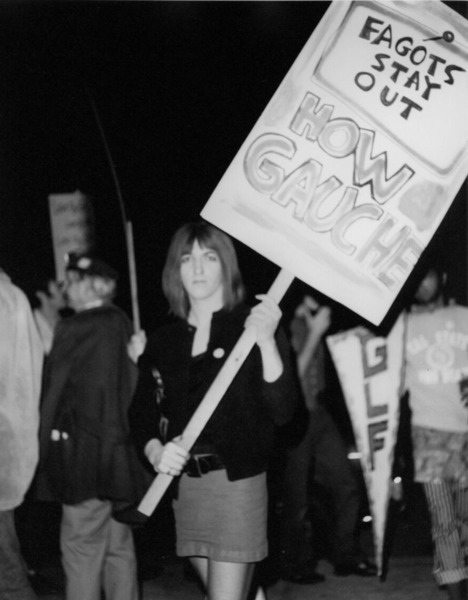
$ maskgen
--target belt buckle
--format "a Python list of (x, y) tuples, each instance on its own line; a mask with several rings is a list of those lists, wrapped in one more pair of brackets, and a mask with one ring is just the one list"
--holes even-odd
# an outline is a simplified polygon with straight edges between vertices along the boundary
[(191, 457), (192, 461), (190, 472), (188, 474), (193, 477), (200, 477), (205, 474), (207, 474), (210, 470), (210, 464), (208, 456), (199, 456), (195, 455)]

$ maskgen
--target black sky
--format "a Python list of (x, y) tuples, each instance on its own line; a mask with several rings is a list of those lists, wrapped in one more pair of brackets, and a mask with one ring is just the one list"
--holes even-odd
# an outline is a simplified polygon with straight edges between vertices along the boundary
[[(65, 193), (79, 189), (93, 199), (96, 218), (97, 252), (123, 273), (120, 303), (128, 310), (125, 241), (115, 186), (90, 100), (94, 102), (110, 150), (128, 215), (133, 224), (143, 327), (151, 329), (165, 316), (166, 307), (160, 291), (160, 274), (170, 237), (179, 225), (197, 216), (242, 143), (324, 13), (330, 2), (227, 2), (139, 1), (43, 2), (3, 1), (0, 6), (0, 239), (0, 261), (17, 284), (29, 291), (39, 279), (54, 275), (47, 197), (51, 193)], [(456, 259), (455, 280), (466, 270), (466, 192), (456, 200), (439, 233)], [(278, 268), (246, 248), (238, 244), (245, 280), (252, 293), (266, 291)], [(465, 2), (447, 3), (463, 14)]]

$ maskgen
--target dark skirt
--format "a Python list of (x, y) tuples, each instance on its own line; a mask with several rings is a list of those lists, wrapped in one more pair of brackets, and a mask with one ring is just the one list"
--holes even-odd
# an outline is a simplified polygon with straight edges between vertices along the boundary
[(268, 554), (267, 533), (267, 490), (265, 473), (252, 477), (231, 482), (227, 478), (225, 470), (216, 470), (199, 477), (190, 477), (184, 474), (179, 481), (178, 498), (173, 502), (176, 525), (176, 548), (178, 556), (200, 556), (223, 562), (256, 562), (264, 559)]

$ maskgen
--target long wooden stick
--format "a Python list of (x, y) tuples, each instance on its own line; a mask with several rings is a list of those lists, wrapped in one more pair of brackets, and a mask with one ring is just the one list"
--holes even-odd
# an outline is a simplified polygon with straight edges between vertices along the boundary
[(130, 285), (134, 331), (137, 334), (140, 330), (140, 319), (138, 299), (137, 283), (135, 259), (133, 232), (132, 224), (130, 221), (126, 221), (126, 233), (127, 249), (130, 280)]
[[(206, 393), (202, 401), (187, 425), (178, 444), (189, 452), (224, 395), (255, 343), (255, 331), (254, 327), (248, 327), (244, 331), (220, 370), (217, 376)], [(170, 475), (158, 474), (139, 505), (137, 510), (145, 515), (150, 516), (157, 506), (173, 479)], [(268, 291), (269, 296), (279, 303), (294, 279), (294, 275), (282, 268)]]
[(140, 321), (138, 299), (133, 237), (133, 231), (131, 222), (127, 219), (125, 205), (120, 184), (102, 123), (95, 102), (86, 86), (84, 89), (90, 103), (102, 141), (108, 162), (114, 184), (125, 234), (130, 283), (130, 288), (132, 304), (132, 313), (135, 334), (140, 331)]

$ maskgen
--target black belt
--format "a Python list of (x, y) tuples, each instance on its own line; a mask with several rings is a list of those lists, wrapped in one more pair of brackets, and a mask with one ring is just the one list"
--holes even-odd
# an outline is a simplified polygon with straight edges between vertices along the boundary
[(191, 477), (199, 477), (211, 471), (223, 469), (226, 468), (220, 456), (216, 454), (208, 454), (206, 455), (192, 455), (188, 461), (185, 468), (185, 473)]

